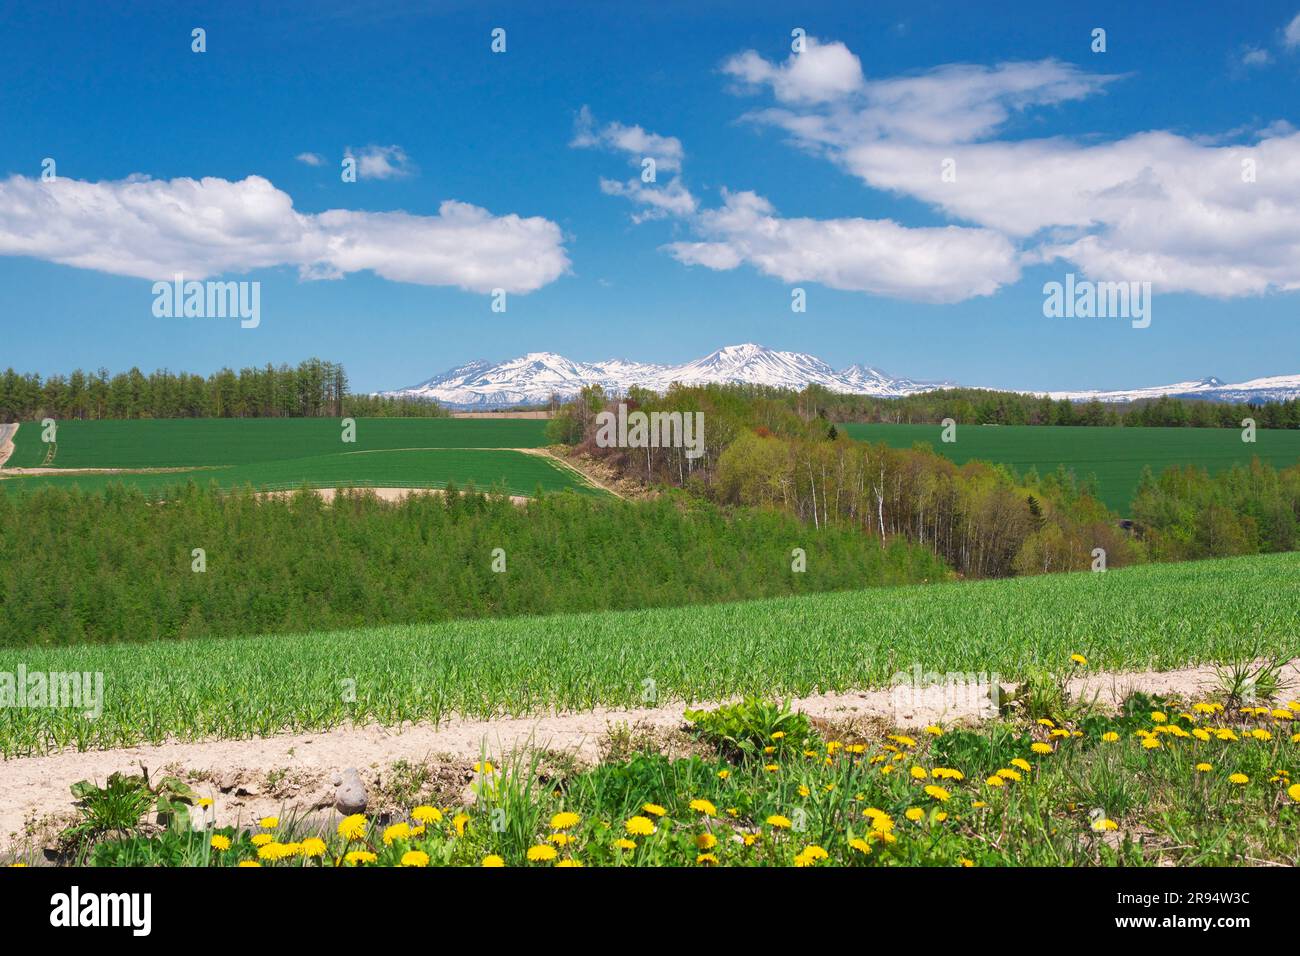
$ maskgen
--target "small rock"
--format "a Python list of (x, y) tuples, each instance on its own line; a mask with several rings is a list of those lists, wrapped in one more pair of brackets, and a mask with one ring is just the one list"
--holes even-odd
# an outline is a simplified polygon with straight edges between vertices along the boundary
[(238, 773), (234, 771), (227, 771), (221, 775), (217, 782), (218, 789), (224, 793), (227, 793), (234, 789), (238, 782)]
[(339, 781), (335, 785), (335, 797), (334, 804), (336, 809), (345, 816), (362, 813), (366, 810), (369, 796), (356, 768), (349, 768), (340, 775), (336, 775), (333, 779)]

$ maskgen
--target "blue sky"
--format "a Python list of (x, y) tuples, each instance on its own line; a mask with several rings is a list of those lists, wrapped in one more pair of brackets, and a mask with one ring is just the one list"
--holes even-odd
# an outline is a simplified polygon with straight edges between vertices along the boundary
[[(1285, 4), (1009, 4), (989, 13), (970, 4), (909, 2), (862, 4), (661, 3), (657, 4), (314, 3), (275, 13), (250, 4), (11, 5), (0, 30), (6, 81), (0, 93), (0, 287), (5, 291), (0, 364), (48, 374), (77, 367), (209, 370), (318, 356), (343, 361), (361, 390), (404, 386), (466, 361), (548, 350), (579, 358), (679, 362), (746, 340), (816, 354), (838, 367), (858, 361), (915, 378), (1026, 388), (1125, 387), (1214, 375), (1230, 381), (1300, 370), (1300, 134), (1300, 27), (1288, 34), (1300, 0)], [(262, 323), (155, 317), (151, 278), (169, 278), (178, 264), (191, 276), (260, 281)], [(1066, 275), (1153, 282), (1152, 323), (1043, 317), (1043, 284)], [(653, 190), (682, 199), (681, 208), (648, 218), (635, 181), (645, 154), (660, 162)], [(953, 155), (961, 191), (941, 192), (937, 160)], [(59, 193), (39, 183), (43, 158), (56, 159)], [(492, 313), (488, 288), (510, 285), (507, 312)], [(1256, 183), (1232, 179), (1242, 158), (1259, 160)], [(346, 150), (363, 163), (357, 182), (340, 181)], [(813, 38), (797, 64), (790, 47), (793, 27)], [(659, 137), (643, 149), (621, 148), (632, 129)], [(790, 311), (790, 289), (806, 289), (807, 312)], [(506, 28), (506, 53), (490, 52), (492, 28)], [(191, 28), (206, 29), (207, 52), (191, 52)], [(1092, 28), (1106, 29), (1106, 52), (1090, 51)], [(366, 245), (364, 252), (336, 252), (330, 242)], [(176, 180), (218, 181), (192, 191)], [(134, 174), (160, 188), (123, 185)]]

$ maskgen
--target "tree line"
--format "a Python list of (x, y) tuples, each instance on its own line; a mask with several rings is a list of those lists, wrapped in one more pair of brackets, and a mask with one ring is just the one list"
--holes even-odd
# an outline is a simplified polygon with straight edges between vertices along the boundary
[[(1215, 476), (1187, 468), (1144, 480), (1131, 529), (1097, 499), (1094, 487), (1062, 468), (1055, 473), (1018, 475), (1008, 466), (972, 460), (961, 466), (927, 448), (900, 449), (848, 439), (812, 407), (793, 408), (786, 396), (727, 386), (672, 387), (665, 395), (635, 391), (617, 402), (590, 388), (550, 423), (550, 434), (646, 486), (678, 486), (709, 502), (786, 512), (817, 528), (849, 527), (880, 540), (900, 538), (929, 548), (960, 573), (981, 578), (1093, 568), (1100, 548), (1108, 568), (1152, 559), (1165, 560), (1291, 549), (1300, 517), (1300, 467), (1279, 471), (1259, 463)], [(594, 440), (596, 415), (621, 401), (641, 411), (700, 410), (706, 421), (704, 454), (691, 461), (682, 449), (602, 447)]]
[(1270, 401), (1250, 404), (1189, 400), (1167, 396), (1128, 402), (1076, 401), (1025, 394), (975, 389), (946, 389), (904, 397), (890, 398), (835, 393), (815, 385), (801, 392), (788, 394), (785, 402), (797, 411), (805, 411), (833, 422), (936, 424), (949, 417), (959, 424), (1037, 425), (1112, 427), (1205, 427), (1240, 428), (1243, 418), (1253, 418), (1258, 428), (1300, 428), (1300, 400)]
[(207, 376), (159, 369), (145, 376), (138, 368), (112, 375), (104, 368), (91, 372), (78, 369), (67, 375), (57, 374), (44, 379), (37, 373), (20, 374), (10, 367), (0, 376), (0, 422), (29, 421), (50, 417), (62, 420), (165, 418), (320, 417), (439, 416), (447, 412), (431, 401), (351, 394), (344, 366), (313, 357), (293, 367), (286, 364), (242, 368), (238, 372), (226, 367)]

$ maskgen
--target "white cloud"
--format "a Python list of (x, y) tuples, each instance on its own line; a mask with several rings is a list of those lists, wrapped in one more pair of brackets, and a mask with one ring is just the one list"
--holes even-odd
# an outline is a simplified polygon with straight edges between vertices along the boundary
[(348, 146), (345, 151), (345, 158), (353, 158), (357, 160), (358, 177), (362, 179), (384, 179), (403, 178), (413, 174), (414, 168), (404, 150), (398, 145), (386, 146), (369, 145), (356, 150)]
[(946, 303), (994, 293), (1002, 285), (1019, 279), (1016, 248), (1005, 237), (992, 230), (957, 227), (907, 228), (890, 220), (779, 218), (767, 200), (751, 192), (724, 193), (724, 206), (699, 214), (697, 228), (709, 241), (672, 243), (665, 248), (680, 261), (723, 271), (746, 263), (787, 283), (813, 281), (836, 289), (865, 292), (920, 301)]
[(318, 154), (310, 152), (304, 152), (296, 155), (296, 160), (310, 166), (316, 167), (321, 166), (324, 162), (324, 158)]
[(675, 178), (662, 188), (633, 179), (625, 182), (601, 178), (600, 183), (601, 191), (608, 195), (620, 196), (644, 207), (643, 211), (633, 215), (633, 220), (638, 223), (670, 216), (689, 216), (695, 212), (698, 204), (696, 198)]
[[(622, 182), (601, 177), (600, 188), (605, 194), (621, 196), (643, 208), (631, 217), (636, 224), (671, 216), (689, 216), (697, 209), (697, 200), (681, 182), (680, 173), (685, 152), (679, 139), (648, 132), (638, 125), (628, 126), (615, 121), (598, 127), (589, 107), (583, 105), (575, 121), (575, 132), (569, 146), (576, 148), (599, 148), (624, 154), (632, 164), (641, 170), (641, 174)], [(642, 177), (645, 173), (644, 161), (653, 160), (654, 181), (646, 182)], [(659, 173), (673, 173), (665, 185), (658, 185)]]
[(252, 176), (236, 182), (217, 178), (156, 180), (137, 175), (121, 181), (89, 182), (63, 178), (47, 182), (15, 176), (0, 182), (0, 254), (24, 256), (113, 274), (156, 280), (182, 273), (194, 279), (284, 265), (297, 267), (304, 279), (333, 278), (365, 269), (391, 280), (485, 292), (499, 287), (518, 294), (536, 290), (564, 274), (569, 266), (559, 226), (543, 217), (497, 216), (479, 207), (455, 201), (443, 201), (436, 216), (340, 210), (305, 215), (294, 210), (291, 198), (262, 177)]
[(804, 38), (804, 50), (800, 53), (792, 53), (784, 63), (779, 65), (769, 63), (755, 51), (749, 50), (729, 58), (723, 65), (723, 72), (750, 86), (770, 85), (778, 100), (788, 103), (818, 103), (840, 98), (863, 89), (864, 79), (859, 59), (841, 42), (824, 43), (810, 36)]
[[(1117, 77), (1084, 74), (1074, 67), (1049, 60), (987, 67), (950, 64), (914, 77), (869, 81), (864, 88), (832, 104), (774, 107), (749, 115), (752, 119), (785, 130), (799, 147), (830, 160), (871, 187), (921, 199), (956, 220), (999, 232), (1023, 245), (1025, 262), (1063, 258), (1095, 278), (1149, 280), (1161, 291), (1188, 291), (1222, 297), (1300, 289), (1300, 137), (1287, 127), (1272, 126), (1255, 135), (1253, 143), (1215, 144), (1161, 131), (1143, 132), (1108, 142), (1064, 138), (1004, 138), (1012, 121), (1031, 108), (1060, 104), (1100, 92)], [(945, 181), (941, 173), (946, 159), (955, 162), (956, 181)], [(1246, 160), (1254, 162), (1255, 182), (1242, 175)]]
[(1272, 56), (1266, 49), (1248, 47), (1243, 52), (1241, 56), (1241, 64), (1248, 67), (1258, 67), (1268, 65), (1272, 60)]
[(638, 125), (626, 126), (615, 121), (599, 128), (588, 106), (582, 106), (575, 121), (575, 133), (570, 145), (576, 148), (602, 148), (626, 154), (633, 165), (640, 166), (644, 158), (653, 158), (658, 170), (669, 172), (679, 171), (684, 157), (684, 152), (681, 142), (677, 138), (648, 132)]
[(1294, 49), (1300, 46), (1300, 14), (1297, 14), (1288, 24), (1285, 29), (1283, 38), (1285, 46), (1289, 49)]

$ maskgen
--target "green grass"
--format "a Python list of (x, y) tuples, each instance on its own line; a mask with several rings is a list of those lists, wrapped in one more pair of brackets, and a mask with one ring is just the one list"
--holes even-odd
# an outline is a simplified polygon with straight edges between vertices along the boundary
[[(134, 468), (233, 465), (323, 456), (343, 451), (368, 451), (419, 448), (528, 448), (544, 446), (545, 421), (525, 419), (356, 419), (356, 444), (343, 444), (340, 419), (299, 418), (295, 419), (177, 419), (70, 421), (59, 422), (53, 467), (82, 468)], [(14, 453), (6, 467), (35, 467), (43, 464), (48, 450), (39, 423), (24, 423), (17, 432)]]
[(441, 449), (397, 451), (351, 452), (184, 471), (147, 474), (106, 474), (44, 475), (6, 479), (2, 486), (5, 490), (21, 492), (47, 486), (98, 491), (114, 483), (126, 484), (150, 494), (163, 495), (168, 489), (191, 480), (204, 487), (213, 482), (224, 489), (250, 485), (258, 489), (293, 489), (306, 484), (316, 487), (354, 486), (440, 488), (452, 482), (462, 488), (471, 483), (481, 490), (502, 487), (514, 495), (533, 495), (539, 486), (543, 491), (572, 490), (584, 494), (605, 495), (603, 491), (580, 480), (576, 474), (543, 457), (514, 451)]
[[(461, 715), (479, 717), (642, 703), (646, 687), (654, 686), (659, 702), (720, 699), (734, 694), (780, 695), (885, 685), (893, 674), (919, 664), (924, 671), (997, 672), (1009, 680), (1082, 652), (1097, 669), (1166, 668), (1265, 653), (1295, 655), (1300, 644), (1300, 554), (1284, 554), (1010, 580), (888, 588), (702, 607), (456, 622), (283, 636), (0, 651), (0, 670), (103, 672), (107, 690), (101, 719), (91, 721), (70, 710), (0, 708), (0, 751), (7, 755), (37, 753), (60, 747), (96, 748), (175, 738), (240, 737), (323, 729), (349, 721), (393, 724)], [(609, 573), (635, 578), (635, 559)]]
[(1300, 430), (1259, 430), (1255, 444), (1243, 443), (1238, 429), (1202, 428), (1084, 427), (1050, 426), (957, 426), (955, 443), (942, 443), (940, 425), (899, 425), (850, 423), (836, 426), (856, 440), (883, 442), (895, 448), (908, 448), (918, 442), (928, 442), (937, 451), (960, 465), (973, 458), (1010, 465), (1023, 474), (1034, 466), (1042, 476), (1063, 465), (1081, 480), (1096, 475), (1101, 501), (1121, 514), (1127, 514), (1144, 466), (1149, 465), (1156, 474), (1173, 465), (1198, 465), (1213, 473), (1257, 457), (1279, 468), (1300, 462)]

